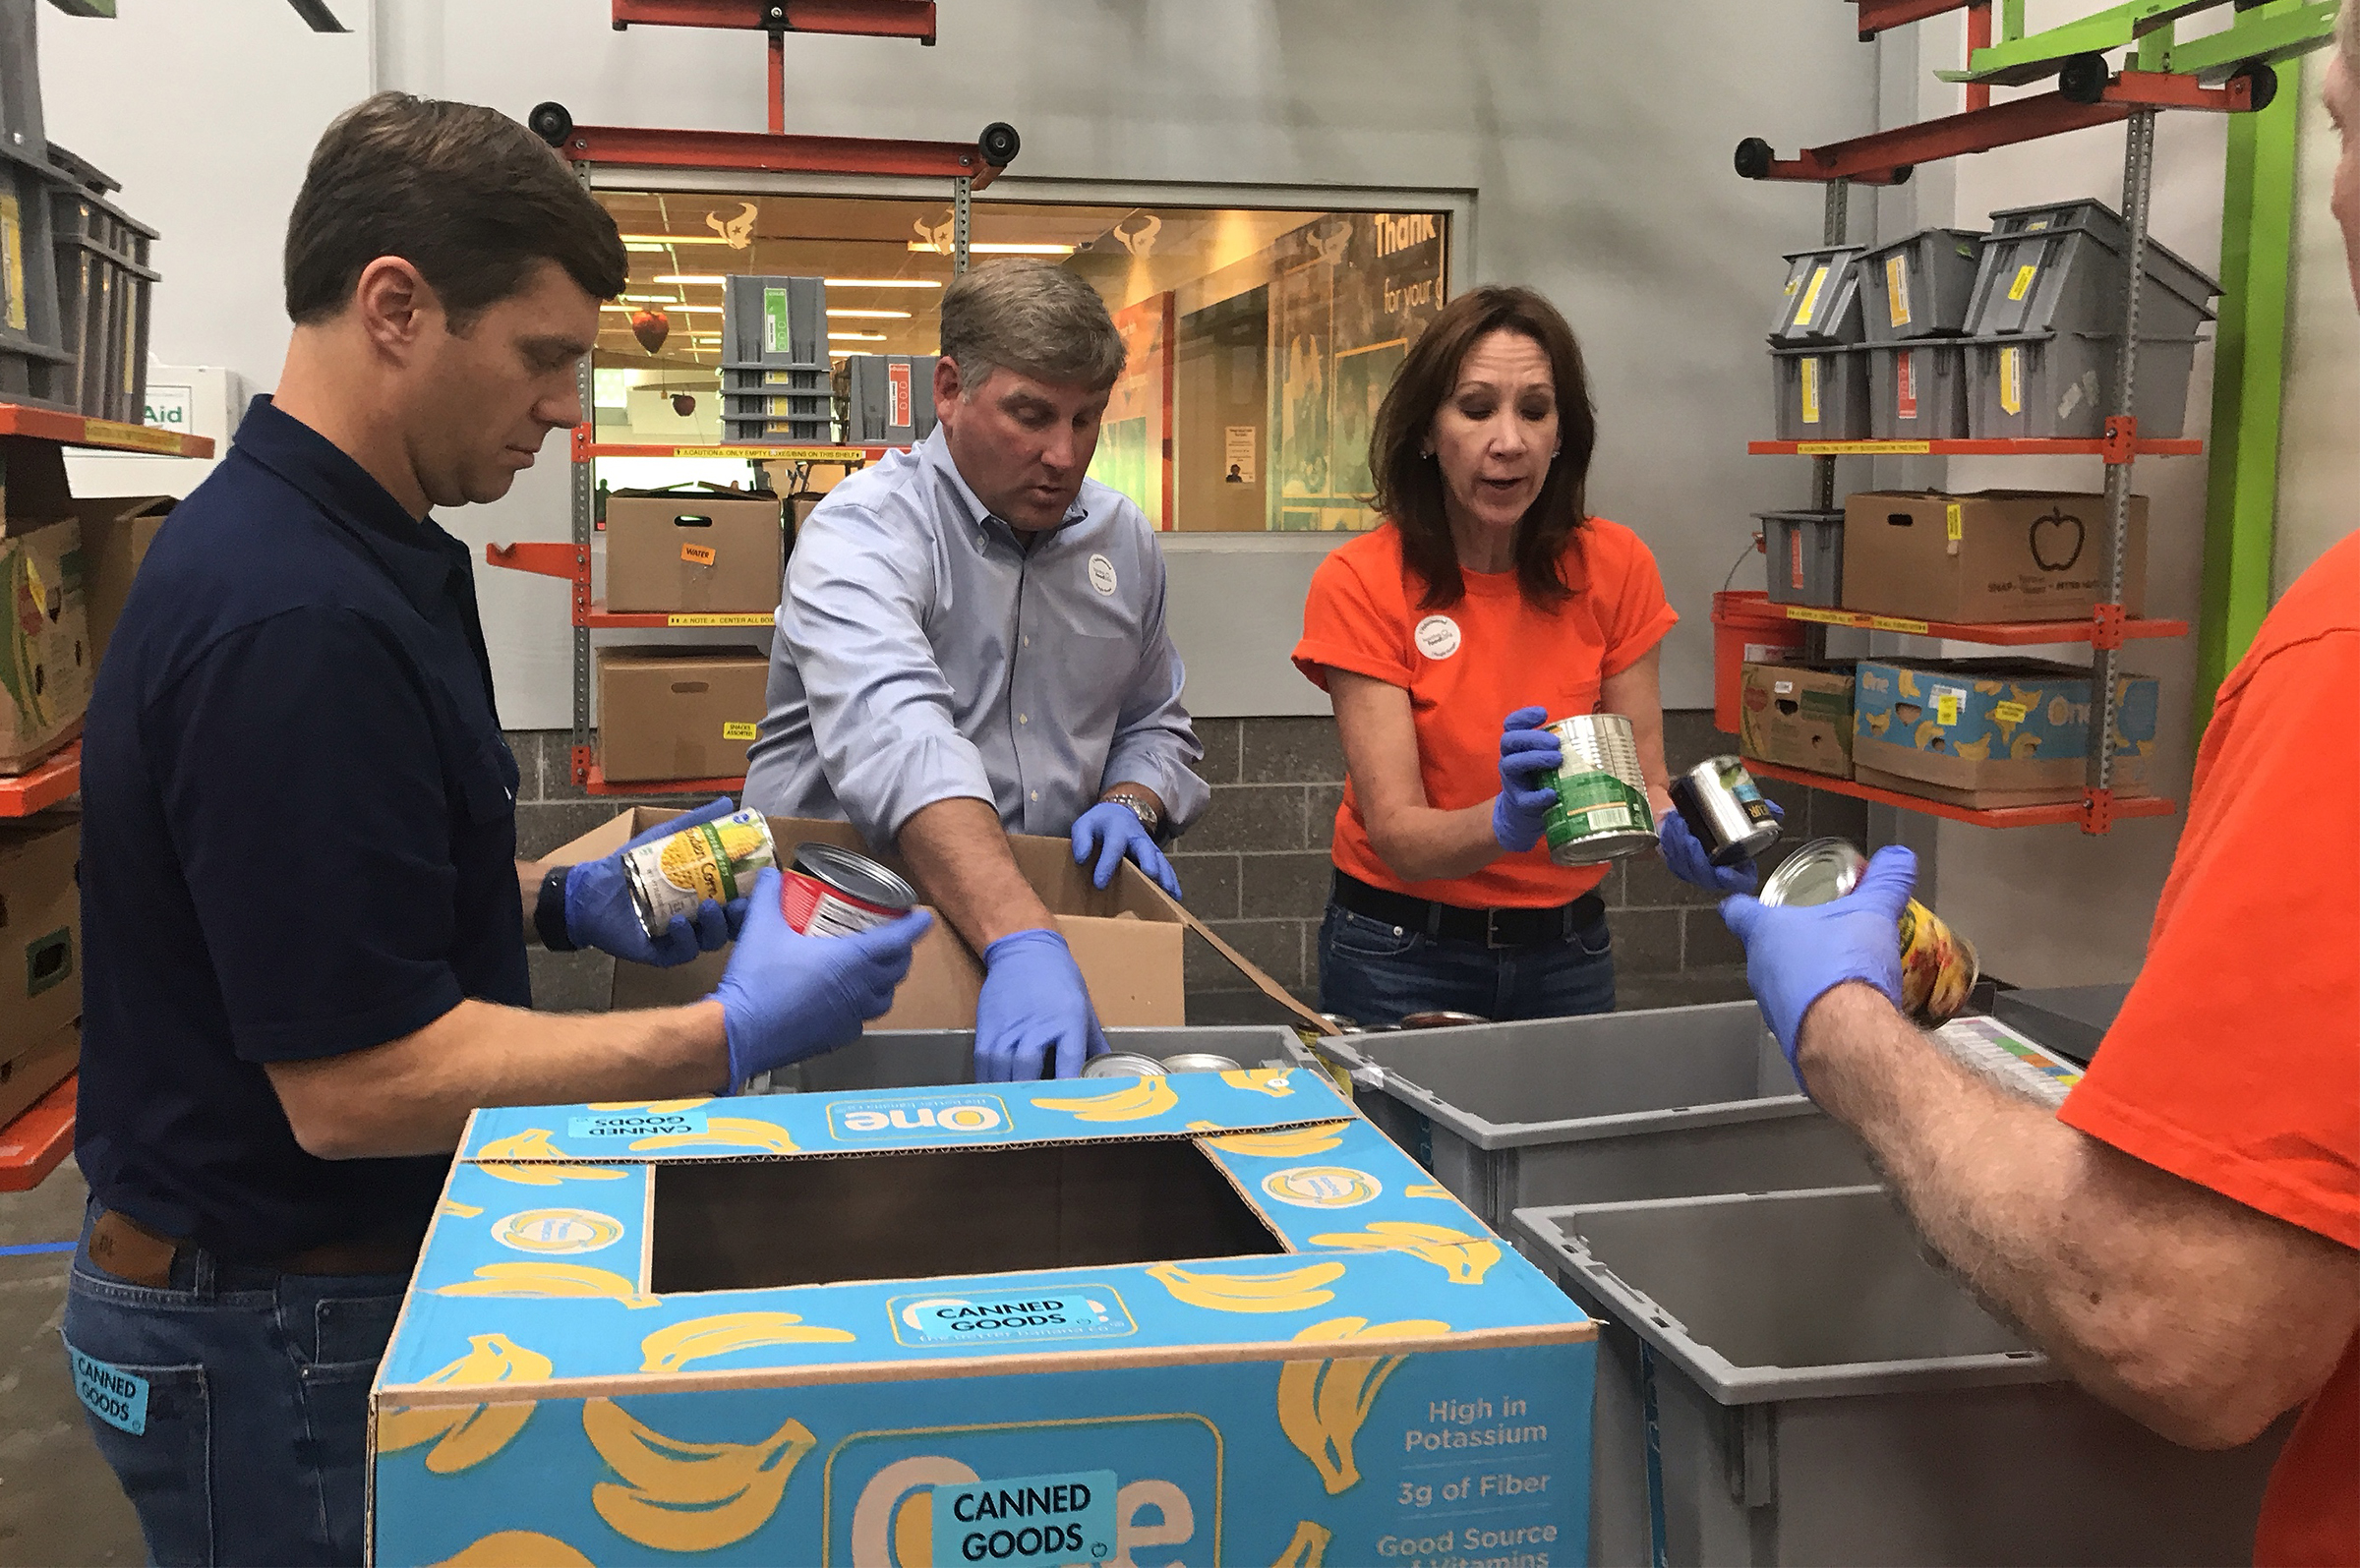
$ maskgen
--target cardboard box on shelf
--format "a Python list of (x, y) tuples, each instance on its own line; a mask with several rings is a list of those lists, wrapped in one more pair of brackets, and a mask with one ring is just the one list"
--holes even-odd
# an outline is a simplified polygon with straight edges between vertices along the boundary
[(693, 1552), (698, 1562), (1366, 1562), (1456, 1552), (1459, 1540), (1534, 1562), (1579, 1558), (1588, 1529), (1596, 1326), (1345, 1102), (1315, 1068), (477, 1112), (470, 1121), (371, 1399), (372, 1561), (635, 1561)]
[(169, 495), (77, 498), (73, 504), (81, 526), (91, 670), (95, 675), (140, 566), (163, 521), (177, 501)]
[[(1856, 668), (1855, 779), (1969, 808), (2054, 803), (2081, 797), (2092, 718), (2092, 684), (2088, 670), (2034, 659), (1988, 659), (1908, 664), (1863, 659)], [(2149, 789), (2148, 767), (2156, 745), (2159, 690), (2153, 677), (2117, 676), (2117, 728), (2113, 737), (2114, 790), (2142, 794)]]
[(66, 484), (61, 448), (51, 441), (0, 436), (0, 610), (7, 622), (0, 630), (0, 776), (28, 772), (79, 734), (88, 701), (91, 668), (80, 530)]
[(74, 1072), (78, 1066), (81, 1030), (78, 1019), (13, 1056), (0, 1059), (0, 1126), (14, 1120)]
[[(1317, 1028), (1316, 1016), (1191, 915), (1127, 860), (1104, 891), (1094, 887), (1063, 838), (1010, 835), (1007, 839), (1017, 867), (1052, 913), (1085, 978), (1099, 1020), (1105, 1027), (1184, 1024), (1183, 933), (1194, 929), (1285, 1012)], [(872, 1029), (973, 1028), (982, 975), (979, 959), (938, 914), (935, 923), (919, 942), (891, 1011), (868, 1025)], [(684, 1005), (709, 996), (728, 962), (726, 949), (671, 969), (622, 962), (616, 964), (610, 1001), (616, 1010)], [(817, 842), (860, 851), (909, 878), (911, 869), (896, 856), (869, 848), (849, 824), (771, 816), (768, 821), (782, 859), (791, 859), (796, 842)], [(679, 813), (638, 806), (549, 854), (551, 864), (578, 863), (612, 854), (629, 839)]]
[(1742, 668), (1740, 687), (1740, 751), (1745, 757), (1842, 778), (1853, 773), (1853, 668), (1850, 664), (1823, 666), (1749, 664)]
[[(1859, 493), (1847, 497), (1842, 608), (1911, 619), (1994, 622), (2085, 618), (2103, 598), (2102, 536), (2106, 525), (2103, 495), (2072, 493), (1990, 491), (1964, 494), (1932, 493)], [(2124, 556), (2124, 604), (2131, 616), (2143, 613), (2147, 557), (2147, 497), (2133, 496)]]
[(745, 774), (747, 750), (766, 712), (767, 655), (757, 648), (612, 647), (598, 650), (600, 761), (603, 774), (610, 783), (738, 778)]
[(80, 845), (80, 813), (59, 809), (32, 818), (0, 822), (0, 1060), (33, 1048), (76, 1020), (82, 1013), (78, 882), (76, 875)]
[(606, 608), (613, 612), (760, 611), (779, 605), (785, 549), (782, 505), (777, 496), (699, 487), (653, 492), (618, 491), (607, 501)]

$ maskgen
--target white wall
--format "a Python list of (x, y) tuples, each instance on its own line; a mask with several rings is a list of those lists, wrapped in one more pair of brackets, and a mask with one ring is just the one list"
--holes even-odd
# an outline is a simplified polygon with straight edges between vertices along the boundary
[[(2318, 95), (2327, 54), (2320, 51), (2304, 61), (2293, 242), (2295, 271), (2290, 310), (2273, 558), (2273, 592), (2280, 593), (2332, 544), (2360, 526), (2360, 311), (2355, 309), (2341, 232), (2329, 209), (2329, 196), (2341, 145)], [(2291, 71), (2281, 74), (2289, 90), (2296, 86)]]

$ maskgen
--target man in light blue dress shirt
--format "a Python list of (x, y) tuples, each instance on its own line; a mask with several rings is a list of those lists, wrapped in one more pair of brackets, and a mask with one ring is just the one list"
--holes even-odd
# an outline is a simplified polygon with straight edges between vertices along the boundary
[(1201, 814), (1210, 792), (1191, 769), (1202, 753), (1181, 699), (1184, 668), (1164, 628), (1164, 563), (1143, 512), (1120, 493), (1085, 477), (1126, 350), (1098, 295), (1071, 271), (1013, 261), (963, 275), (945, 293), (934, 389), (939, 428), (921, 443), (839, 484), (800, 526), (777, 617), (765, 719), (750, 754), (744, 805), (773, 814), (849, 821), (871, 845), (896, 847), (949, 922), (985, 960), (976, 1016), (976, 1076), (983, 1081), (1074, 1074), (1106, 1045), (1082, 976), (1046, 907), (1017, 868), (1006, 834), (1066, 834), (1103, 888), (1127, 855), (1177, 897), (1180, 886), (1156, 843)]

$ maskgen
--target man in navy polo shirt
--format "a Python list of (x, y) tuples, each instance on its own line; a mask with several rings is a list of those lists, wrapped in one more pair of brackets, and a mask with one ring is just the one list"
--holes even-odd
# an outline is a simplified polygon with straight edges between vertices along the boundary
[[(362, 1559), (367, 1394), (463, 1121), (474, 1106), (695, 1096), (850, 1040), (889, 1004), (924, 915), (844, 939), (804, 939), (784, 923), (771, 871), (737, 909), (710, 905), (652, 942), (639, 927), (616, 860), (553, 869), (515, 860), (514, 762), (502, 738), (466, 549), (428, 517), (429, 508), (498, 499), (551, 433), (580, 420), (575, 371), (627, 268), (616, 226), (542, 143), (492, 110), (383, 93), (338, 119), (318, 146), (288, 227), (285, 287), (295, 329), (276, 397), (256, 399), (222, 464), (162, 528), (118, 625), (90, 709), (84, 753), (85, 1025), (77, 1150), (93, 1197), (70, 1284), (64, 1339), (99, 1445), (127, 1489), (156, 1562), (336, 1563)], [(527, 924), (553, 947), (595, 946), (638, 961), (678, 962), (738, 937), (724, 982), (703, 1004), (636, 1014), (557, 1017), (528, 1012)]]

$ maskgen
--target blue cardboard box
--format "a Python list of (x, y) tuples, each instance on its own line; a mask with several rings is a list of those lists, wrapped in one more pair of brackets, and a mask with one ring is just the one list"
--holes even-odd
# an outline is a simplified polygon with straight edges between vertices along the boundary
[(1152, 1077), (480, 1111), (472, 1118), (372, 1397), (372, 1559), (379, 1563), (1343, 1564), (1471, 1558), (1577, 1564), (1586, 1552), (1595, 1326), (1308, 1068)]
[[(2092, 717), (2092, 683), (2088, 669), (2036, 660), (1991, 659), (1939, 662), (1858, 661), (1856, 671), (1854, 754), (1857, 779), (1975, 808), (2077, 800), (2083, 787)], [(2139, 793), (2147, 787), (2147, 765), (2156, 746), (2159, 685), (2152, 676), (2117, 675), (2117, 716), (2112, 739), (2116, 792)]]

